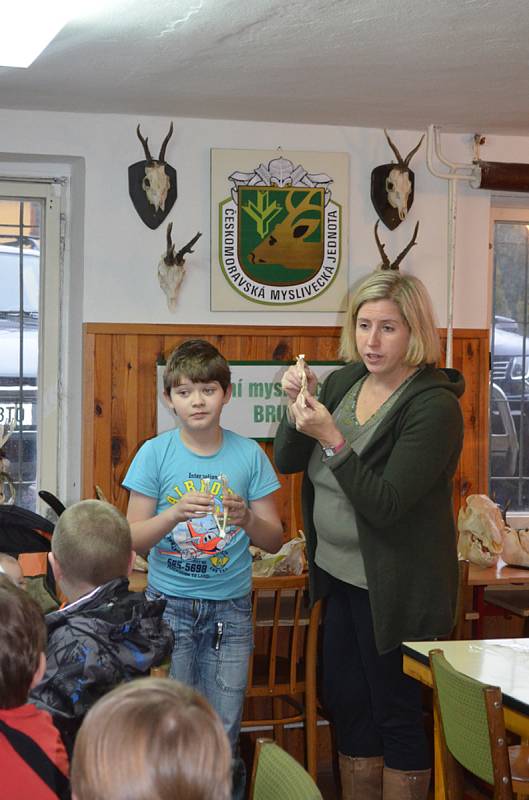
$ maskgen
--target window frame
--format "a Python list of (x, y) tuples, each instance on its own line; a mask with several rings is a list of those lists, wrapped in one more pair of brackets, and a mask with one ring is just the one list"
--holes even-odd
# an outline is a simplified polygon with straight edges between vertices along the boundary
[[(495, 223), (502, 222), (523, 223), (529, 225), (529, 201), (526, 196), (518, 196), (492, 197), (490, 215), (489, 244), (488, 286), (487, 300), (490, 340), (490, 353), (491, 365), (489, 395), (489, 426), (490, 424), (490, 409), (492, 386), (492, 347), (494, 319), (494, 245)], [(506, 517), (509, 525), (518, 529), (529, 527), (529, 509), (522, 511), (507, 511)], [(489, 457), (488, 470), (488, 476), (490, 480), (491, 461)]]
[[(59, 465), (61, 457), (60, 448), (61, 443), (60, 426), (62, 400), (61, 363), (62, 350), (61, 319), (62, 269), (61, 218), (61, 205), (62, 195), (60, 183), (36, 181), (12, 181), (2, 178), (0, 182), (0, 200), (43, 200), (43, 221), (41, 234), (39, 294), (39, 343), (37, 393), (37, 447), (36, 488), (47, 490), (59, 496)], [(43, 508), (37, 498), (37, 512)]]

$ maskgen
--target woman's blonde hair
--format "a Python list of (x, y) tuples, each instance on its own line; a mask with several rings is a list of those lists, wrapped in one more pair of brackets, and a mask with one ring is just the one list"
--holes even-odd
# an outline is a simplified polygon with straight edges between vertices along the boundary
[(359, 310), (364, 303), (390, 299), (396, 304), (403, 319), (410, 329), (409, 347), (404, 360), (408, 366), (417, 366), (429, 364), (435, 365), (439, 362), (441, 353), (440, 342), (431, 300), (425, 286), (418, 278), (392, 270), (376, 270), (354, 286), (350, 296), (340, 343), (340, 355), (346, 362), (357, 362), (361, 360), (356, 344), (356, 326)]
[(231, 747), (219, 717), (209, 704), (198, 692), (172, 679), (158, 678), (143, 678), (121, 685), (100, 699), (87, 714), (77, 736), (71, 768), (72, 789), (76, 800), (211, 800), (229, 800), (231, 793)]

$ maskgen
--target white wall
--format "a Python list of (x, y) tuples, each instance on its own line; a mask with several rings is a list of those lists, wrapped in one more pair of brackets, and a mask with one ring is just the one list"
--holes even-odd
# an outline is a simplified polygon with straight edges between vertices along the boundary
[[(350, 279), (372, 269), (379, 259), (373, 236), (376, 215), (370, 200), (370, 175), (372, 168), (393, 158), (382, 131), (370, 129), (174, 118), (175, 132), (166, 153), (178, 174), (178, 198), (170, 216), (176, 241), (184, 243), (198, 230), (204, 232), (194, 255), (188, 258), (188, 272), (180, 296), (176, 314), (169, 311), (157, 281), (156, 266), (165, 245), (165, 223), (153, 232), (142, 223), (128, 198), (127, 167), (144, 156), (134, 130), (139, 120), (156, 153), (168, 129), (170, 118), (18, 111), (0, 111), (3, 150), (11, 159), (37, 155), (48, 160), (83, 159), (85, 170), (84, 196), (77, 196), (79, 209), (84, 199), (84, 250), (72, 252), (72, 268), (78, 286), (82, 277), (82, 316), (84, 321), (214, 323), (282, 324), (287, 316), (290, 324), (339, 324), (339, 314), (306, 311), (256, 311), (233, 315), (209, 310), (209, 254), (210, 250), (209, 155), (210, 147), (243, 148), (272, 148), (343, 151), (350, 154)], [(421, 221), (418, 243), (406, 259), (406, 269), (423, 277), (434, 299), (441, 325), (446, 319), (446, 268), (447, 184), (426, 171), (424, 143), (411, 165), (416, 174), (416, 198), (409, 220), (392, 233), (381, 225), (389, 255), (397, 254), (410, 239), (416, 219)], [(459, 327), (485, 327), (488, 323), (486, 280), (488, 255), (489, 193), (461, 185), (458, 192), (457, 261), (455, 325)], [(524, 139), (493, 137), (481, 153), (484, 159), (529, 160), (529, 141)], [(451, 159), (469, 162), (472, 156), (470, 136), (444, 135), (443, 148)], [(402, 154), (407, 152), (417, 143), (420, 133), (391, 132)], [(71, 183), (74, 193), (81, 187), (73, 174)]]
[[(349, 274), (351, 281), (375, 267), (380, 258), (372, 235), (376, 216), (370, 200), (370, 173), (374, 166), (393, 160), (382, 130), (371, 129), (174, 118), (175, 132), (167, 150), (167, 159), (178, 172), (178, 199), (167, 220), (173, 220), (173, 239), (183, 244), (200, 229), (204, 235), (187, 261), (188, 273), (181, 290), (176, 314), (169, 311), (157, 280), (157, 262), (165, 247), (165, 223), (153, 232), (141, 222), (129, 199), (127, 167), (144, 156), (135, 132), (137, 122), (157, 153), (171, 118), (0, 110), (1, 147), (0, 174), (12, 174), (20, 168), (23, 174), (70, 174), (71, 184), (67, 250), (68, 330), (66, 405), (67, 432), (62, 491), (67, 503), (79, 497), (81, 402), (80, 322), (109, 322), (333, 325), (342, 323), (339, 313), (287, 311), (256, 311), (234, 314), (209, 311), (210, 231), (209, 174), (210, 148), (251, 148), (344, 151), (350, 154), (350, 217)], [(409, 242), (416, 219), (420, 219), (419, 243), (406, 258), (405, 268), (421, 277), (431, 292), (441, 326), (446, 320), (447, 182), (431, 176), (425, 165), (425, 144), (410, 164), (416, 173), (415, 202), (408, 220), (392, 233), (380, 226), (388, 254), (393, 257)], [(458, 193), (456, 298), (454, 322), (456, 327), (488, 327), (488, 283), (489, 193), (460, 185)], [(524, 138), (491, 137), (480, 155), (487, 160), (529, 161), (529, 140)], [(470, 163), (472, 135), (443, 135), (443, 151), (451, 159)], [(391, 135), (403, 155), (416, 145), (420, 133), (391, 131)]]

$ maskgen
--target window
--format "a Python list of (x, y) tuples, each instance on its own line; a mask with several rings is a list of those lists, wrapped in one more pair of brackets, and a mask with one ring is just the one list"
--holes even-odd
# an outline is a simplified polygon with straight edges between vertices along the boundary
[(490, 408), (490, 493), (500, 505), (519, 515), (529, 514), (529, 210), (513, 209), (494, 209), (492, 222), (493, 250), (493, 283), (491, 341), (491, 356), (492, 362)]
[(0, 435), (9, 436), (0, 451), (0, 471), (5, 500), (14, 499), (17, 504), (33, 510), (37, 508), (37, 490), (43, 488), (57, 492), (57, 460), (59, 405), (59, 358), (60, 196), (55, 185), (45, 183), (0, 182)]

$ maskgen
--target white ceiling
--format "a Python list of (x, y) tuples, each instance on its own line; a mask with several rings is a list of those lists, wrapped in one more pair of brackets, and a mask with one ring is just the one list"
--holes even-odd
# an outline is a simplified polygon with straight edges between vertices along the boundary
[(529, 0), (112, 0), (107, 0), (108, 10), (67, 25), (29, 69), (0, 68), (0, 108), (27, 109), (277, 121), (421, 130), (433, 122), (446, 130), (529, 135)]

